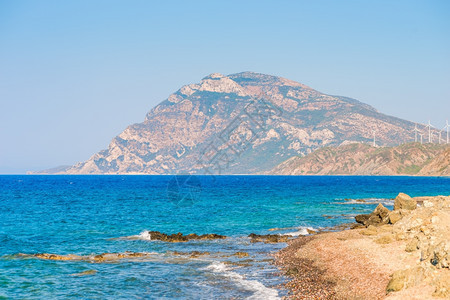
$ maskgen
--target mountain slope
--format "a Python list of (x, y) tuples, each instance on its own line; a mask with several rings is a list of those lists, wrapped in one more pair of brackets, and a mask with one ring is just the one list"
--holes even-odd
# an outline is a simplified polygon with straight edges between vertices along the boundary
[(354, 144), (342, 145), (338, 147), (326, 147), (318, 150), (304, 157), (294, 157), (284, 162), (273, 169), (269, 174), (286, 175), (306, 175), (310, 174), (319, 175), (416, 175), (439, 176), (450, 176), (450, 145), (444, 145), (411, 143), (393, 147), (382, 147), (378, 148), (365, 144)]
[(184, 172), (203, 174), (247, 174), (268, 171), (289, 157), (296, 155), (305, 155), (321, 147), (340, 144), (345, 141), (366, 142), (372, 140), (372, 131), (377, 129), (377, 142), (388, 145), (411, 140), (412, 136), (413, 123), (380, 113), (370, 106), (350, 98), (326, 95), (300, 83), (279, 77), (249, 72), (245, 72), (226, 76), (215, 73), (206, 77), (199, 83), (184, 86), (150, 111), (143, 122), (131, 125), (111, 141), (108, 149), (99, 152), (87, 160), (57, 173), (80, 174), (118, 174), (122, 173), (173, 174)]

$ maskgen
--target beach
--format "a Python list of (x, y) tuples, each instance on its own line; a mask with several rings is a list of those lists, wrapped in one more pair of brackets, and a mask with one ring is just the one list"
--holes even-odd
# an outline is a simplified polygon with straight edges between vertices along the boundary
[(356, 216), (360, 224), (354, 224), (354, 229), (335, 232), (328, 232), (310, 236), (300, 237), (290, 242), (288, 246), (276, 254), (276, 262), (291, 280), (286, 285), (290, 292), (288, 298), (295, 299), (411, 299), (450, 298), (450, 272), (449, 268), (450, 254), (450, 196), (424, 197), (411, 198), (403, 193), (395, 199), (394, 210), (389, 210), (380, 204), (372, 214)]

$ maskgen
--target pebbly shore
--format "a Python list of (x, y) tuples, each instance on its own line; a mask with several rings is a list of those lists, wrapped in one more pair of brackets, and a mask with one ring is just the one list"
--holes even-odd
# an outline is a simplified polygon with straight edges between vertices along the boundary
[(394, 210), (389, 210), (381, 204), (370, 214), (357, 216), (353, 229), (336, 232), (326, 232), (313, 235), (300, 237), (289, 242), (288, 246), (276, 254), (276, 261), (284, 274), (290, 278), (286, 286), (289, 291), (288, 299), (435, 299), (450, 299), (450, 196), (422, 197), (412, 198), (401, 192), (394, 200)]

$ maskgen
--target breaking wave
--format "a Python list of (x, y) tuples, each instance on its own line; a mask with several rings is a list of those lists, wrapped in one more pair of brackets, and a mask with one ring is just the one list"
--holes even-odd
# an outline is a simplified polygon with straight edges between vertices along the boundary
[(215, 261), (205, 268), (204, 269), (220, 275), (227, 278), (231, 280), (240, 287), (254, 293), (246, 299), (262, 299), (271, 300), (280, 299), (278, 292), (276, 289), (266, 287), (260, 282), (256, 280), (251, 280), (245, 279), (245, 277), (233, 271), (226, 265), (224, 263)]

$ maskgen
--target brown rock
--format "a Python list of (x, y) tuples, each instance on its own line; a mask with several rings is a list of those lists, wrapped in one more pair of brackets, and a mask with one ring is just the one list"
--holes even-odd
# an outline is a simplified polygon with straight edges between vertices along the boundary
[(447, 273), (442, 273), (439, 277), (438, 276), (433, 284), (437, 287), (432, 295), (432, 296), (437, 297), (439, 297), (449, 299), (450, 297), (450, 272), (445, 272)]
[(371, 214), (365, 215), (357, 215), (355, 218), (356, 222), (363, 224), (366, 226), (372, 225), (375, 226), (380, 226), (384, 224), (388, 224), (389, 222), (389, 210), (380, 203)]
[(403, 193), (399, 193), (397, 197), (395, 198), (394, 203), (394, 210), (404, 209), (409, 210), (413, 210), (417, 208), (417, 201), (412, 198), (408, 195)]
[(220, 239), (224, 239), (227, 237), (222, 235), (214, 234), (210, 234), (198, 235), (194, 233), (193, 234), (183, 235), (182, 233), (172, 234), (170, 235), (156, 231), (149, 231), (150, 236), (151, 240), (158, 240), (166, 242), (186, 242), (192, 240), (207, 240)]
[(378, 231), (376, 227), (372, 225), (369, 225), (367, 229), (361, 231), (360, 233), (363, 235), (371, 236), (373, 235), (377, 235), (378, 233)]
[(412, 252), (418, 250), (419, 241), (420, 240), (416, 237), (412, 239), (406, 244), (405, 251), (408, 252)]
[(235, 255), (233, 256), (236, 256), (240, 258), (247, 257), (250, 255), (246, 252), (237, 252), (233, 254)]
[(375, 240), (376, 243), (379, 244), (388, 244), (393, 242), (394, 241), (394, 237), (393, 239), (392, 235), (385, 235)]
[(418, 285), (423, 280), (425, 276), (425, 272), (424, 268), (420, 266), (417, 266), (412, 268), (404, 270), (399, 270), (394, 272), (391, 279), (388, 284), (387, 288), (387, 292), (398, 291), (414, 286)]
[(257, 242), (272, 243), (287, 242), (288, 240), (288, 236), (274, 234), (260, 235), (252, 233), (248, 236), (251, 238), (251, 242)]
[(389, 212), (389, 222), (390, 224), (394, 224), (398, 222), (402, 217), (401, 212), (397, 210), (398, 211), (393, 211)]

